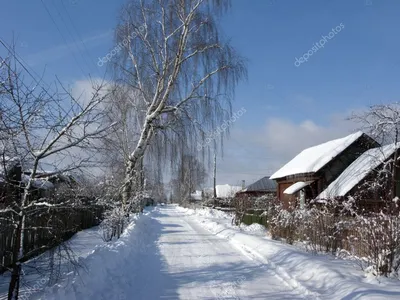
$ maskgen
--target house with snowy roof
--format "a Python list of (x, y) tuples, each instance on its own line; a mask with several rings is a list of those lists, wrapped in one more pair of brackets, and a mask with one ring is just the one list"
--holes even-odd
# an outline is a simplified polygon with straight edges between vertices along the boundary
[[(238, 191), (242, 190), (242, 187), (238, 186), (228, 185), (230, 184), (225, 184), (223, 185), (216, 185), (216, 197), (222, 199), (233, 198)], [(207, 188), (203, 190), (203, 193), (206, 198), (211, 198), (213, 197), (214, 189), (212, 188)]]
[(203, 199), (203, 191), (196, 190), (195, 192), (190, 194), (190, 200), (193, 201), (202, 201)]
[(305, 202), (315, 198), (333, 182), (337, 179), (340, 174), (359, 157), (368, 150), (373, 148), (380, 147), (379, 143), (365, 133), (359, 131), (345, 137), (329, 141), (306, 149), (301, 152), (290, 161), (269, 177), (277, 182), (277, 196), (285, 208), (297, 205), (303, 206)]
[[(28, 183), (32, 170), (24, 170), (21, 166), (20, 159), (3, 156), (0, 162), (0, 208), (5, 206), (16, 199), (21, 191), (20, 189)], [(30, 197), (35, 198), (48, 197), (53, 194), (54, 194), (56, 189), (63, 188), (71, 189), (78, 185), (78, 179), (70, 173), (66, 172), (62, 173), (55, 171), (41, 171), (41, 170), (36, 173), (31, 186)]]
[(18, 159), (9, 157), (3, 155), (0, 161), (0, 209), (7, 205), (6, 201), (9, 201), (9, 199), (16, 199), (19, 195), (19, 191), (18, 187), (21, 180), (21, 166)]
[(246, 198), (250, 199), (268, 195), (272, 197), (276, 197), (277, 184), (275, 180), (270, 179), (270, 176), (266, 176), (262, 178), (249, 185), (244, 189), (242, 191), (238, 191), (235, 196), (235, 197)]
[[(352, 163), (325, 189), (316, 197), (316, 201), (322, 202), (329, 201), (329, 199), (342, 199), (351, 196), (358, 202), (360, 206), (369, 210), (379, 209), (383, 202), (381, 198), (386, 196), (392, 188), (392, 180), (387, 181), (387, 175), (392, 176), (394, 158), (396, 153), (400, 147), (400, 143), (394, 144), (395, 143), (371, 149), (365, 152)], [(395, 174), (396, 191), (394, 196), (400, 197), (400, 169), (397, 167)]]

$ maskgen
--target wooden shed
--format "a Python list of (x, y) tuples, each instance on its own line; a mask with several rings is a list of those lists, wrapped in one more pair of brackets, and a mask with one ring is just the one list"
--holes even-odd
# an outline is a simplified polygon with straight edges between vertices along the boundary
[[(350, 196), (354, 198), (359, 207), (368, 211), (380, 210), (385, 200), (392, 201), (395, 196), (400, 197), (400, 168), (394, 164), (394, 156), (400, 147), (400, 143), (394, 144), (395, 143), (371, 149), (364, 153), (351, 164), (324, 190), (315, 199), (321, 202), (333, 199), (343, 199)], [(392, 178), (394, 167), (398, 170), (393, 174), (397, 178)], [(392, 188), (395, 187), (394, 196)], [(387, 199), (390, 194), (391, 199)]]
[(270, 197), (275, 198), (277, 193), (277, 185), (275, 181), (271, 179), (270, 180), (270, 176), (266, 176), (249, 185), (243, 190), (236, 193), (235, 197), (246, 198), (251, 199), (256, 198), (267, 195), (272, 196)]

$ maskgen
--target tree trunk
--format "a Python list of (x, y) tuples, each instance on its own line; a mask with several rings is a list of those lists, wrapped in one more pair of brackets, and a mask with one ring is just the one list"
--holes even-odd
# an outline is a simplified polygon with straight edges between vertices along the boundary
[(15, 240), (15, 242), (13, 250), (13, 261), (11, 278), (9, 286), (8, 296), (8, 300), (18, 300), (19, 288), (20, 274), (21, 270), (21, 266), (18, 260), (20, 254), (20, 250), (22, 243), (22, 232), (23, 216), (19, 217), (18, 225), (16, 229)]
[(132, 184), (134, 165), (135, 165), (135, 161), (129, 160), (127, 163), (126, 169), (125, 172), (125, 177), (124, 184), (122, 190), (122, 201), (123, 209), (125, 210), (130, 197), (131, 197)]
[(393, 169), (392, 174), (392, 193), (391, 198), (393, 199), (389, 199), (390, 201), (394, 199), (397, 196), (398, 173), (398, 163), (399, 151), (397, 148), (394, 155)]
[(216, 153), (214, 153), (214, 164), (213, 181), (213, 188), (214, 204), (214, 208), (216, 205), (217, 194), (216, 189)]
[(139, 159), (143, 157), (149, 141), (152, 136), (154, 132), (151, 127), (150, 122), (151, 124), (151, 119), (145, 121), (145, 123), (142, 131), (141, 136), (136, 148), (130, 156), (126, 168), (124, 184), (122, 190), (122, 196), (123, 208), (125, 209), (128, 202), (132, 194), (132, 184), (135, 173), (135, 168)]

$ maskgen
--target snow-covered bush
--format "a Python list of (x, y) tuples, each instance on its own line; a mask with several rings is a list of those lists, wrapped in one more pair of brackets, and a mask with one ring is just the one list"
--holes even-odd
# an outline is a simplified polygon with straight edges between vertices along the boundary
[(234, 204), (235, 211), (235, 215), (232, 221), (232, 224), (239, 225), (243, 222), (244, 217), (248, 210), (252, 208), (252, 202), (246, 197), (236, 197), (233, 202)]
[(358, 214), (354, 217), (353, 225), (351, 231), (347, 236), (348, 247), (352, 257), (356, 259), (361, 267), (366, 270), (370, 271), (375, 275), (381, 275), (388, 276), (392, 275), (398, 277), (398, 273), (400, 268), (400, 221), (399, 214), (389, 214), (382, 211), (378, 213), (374, 213), (366, 215)]
[(103, 240), (107, 242), (112, 240), (114, 237), (119, 238), (122, 232), (123, 232), (124, 226), (126, 219), (126, 214), (123, 208), (121, 207), (114, 207), (113, 209), (109, 210), (104, 213), (104, 218), (100, 226), (102, 233)]
[(286, 211), (279, 203), (275, 205), (270, 216), (270, 229), (271, 233), (274, 238), (282, 238), (291, 244), (297, 241), (303, 243), (307, 250), (314, 252), (336, 252), (340, 245), (341, 236), (345, 223), (345, 217), (341, 218), (341, 215), (334, 201), (328, 205), (321, 206), (317, 206), (313, 203), (306, 204), (303, 209), (292, 207)]
[(379, 212), (368, 213), (360, 208), (354, 198), (350, 197), (343, 201), (332, 200), (321, 206), (306, 205), (305, 209), (294, 209), (286, 210), (278, 205), (274, 205), (274, 210), (270, 210), (269, 217), (269, 229), (273, 238), (283, 238), (288, 243), (302, 242), (308, 251), (315, 252), (329, 252), (341, 255), (345, 253), (347, 257), (356, 260), (363, 270), (367, 270), (375, 275), (392, 276), (398, 277), (400, 268), (400, 219), (397, 201), (388, 202), (382, 206)]

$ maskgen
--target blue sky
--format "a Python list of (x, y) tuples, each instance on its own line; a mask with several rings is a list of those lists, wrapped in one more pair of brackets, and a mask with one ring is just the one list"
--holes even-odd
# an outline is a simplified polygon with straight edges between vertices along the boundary
[[(363, 109), (366, 105), (397, 101), (400, 94), (400, 17), (400, 1), (356, 0), (307, 0), (303, 1), (285, 0), (234, 0), (232, 10), (222, 21), (223, 32), (231, 38), (233, 44), (248, 61), (249, 79), (238, 87), (234, 107), (234, 112), (244, 106), (246, 113), (231, 127), (231, 139), (226, 142), (225, 155), (219, 159), (219, 183), (238, 183), (242, 179), (252, 181), (271, 172), (305, 147), (347, 134), (355, 127), (343, 120), (351, 111)], [(106, 68), (96, 66), (98, 58), (104, 56), (112, 46), (112, 37), (122, 0), (105, 1), (85, 0), (42, 0), (20, 0), (16, 1), (3, 1), (0, 13), (0, 38), (8, 42), (15, 36), (19, 55), (39, 74), (44, 73), (45, 82), (51, 82), (56, 75), (70, 84), (86, 78), (89, 73), (94, 77), (103, 76)], [(299, 67), (294, 66), (295, 57), (300, 57), (325, 35), (341, 23), (345, 27)], [(4, 54), (4, 49), (0, 46), (0, 54)]]

